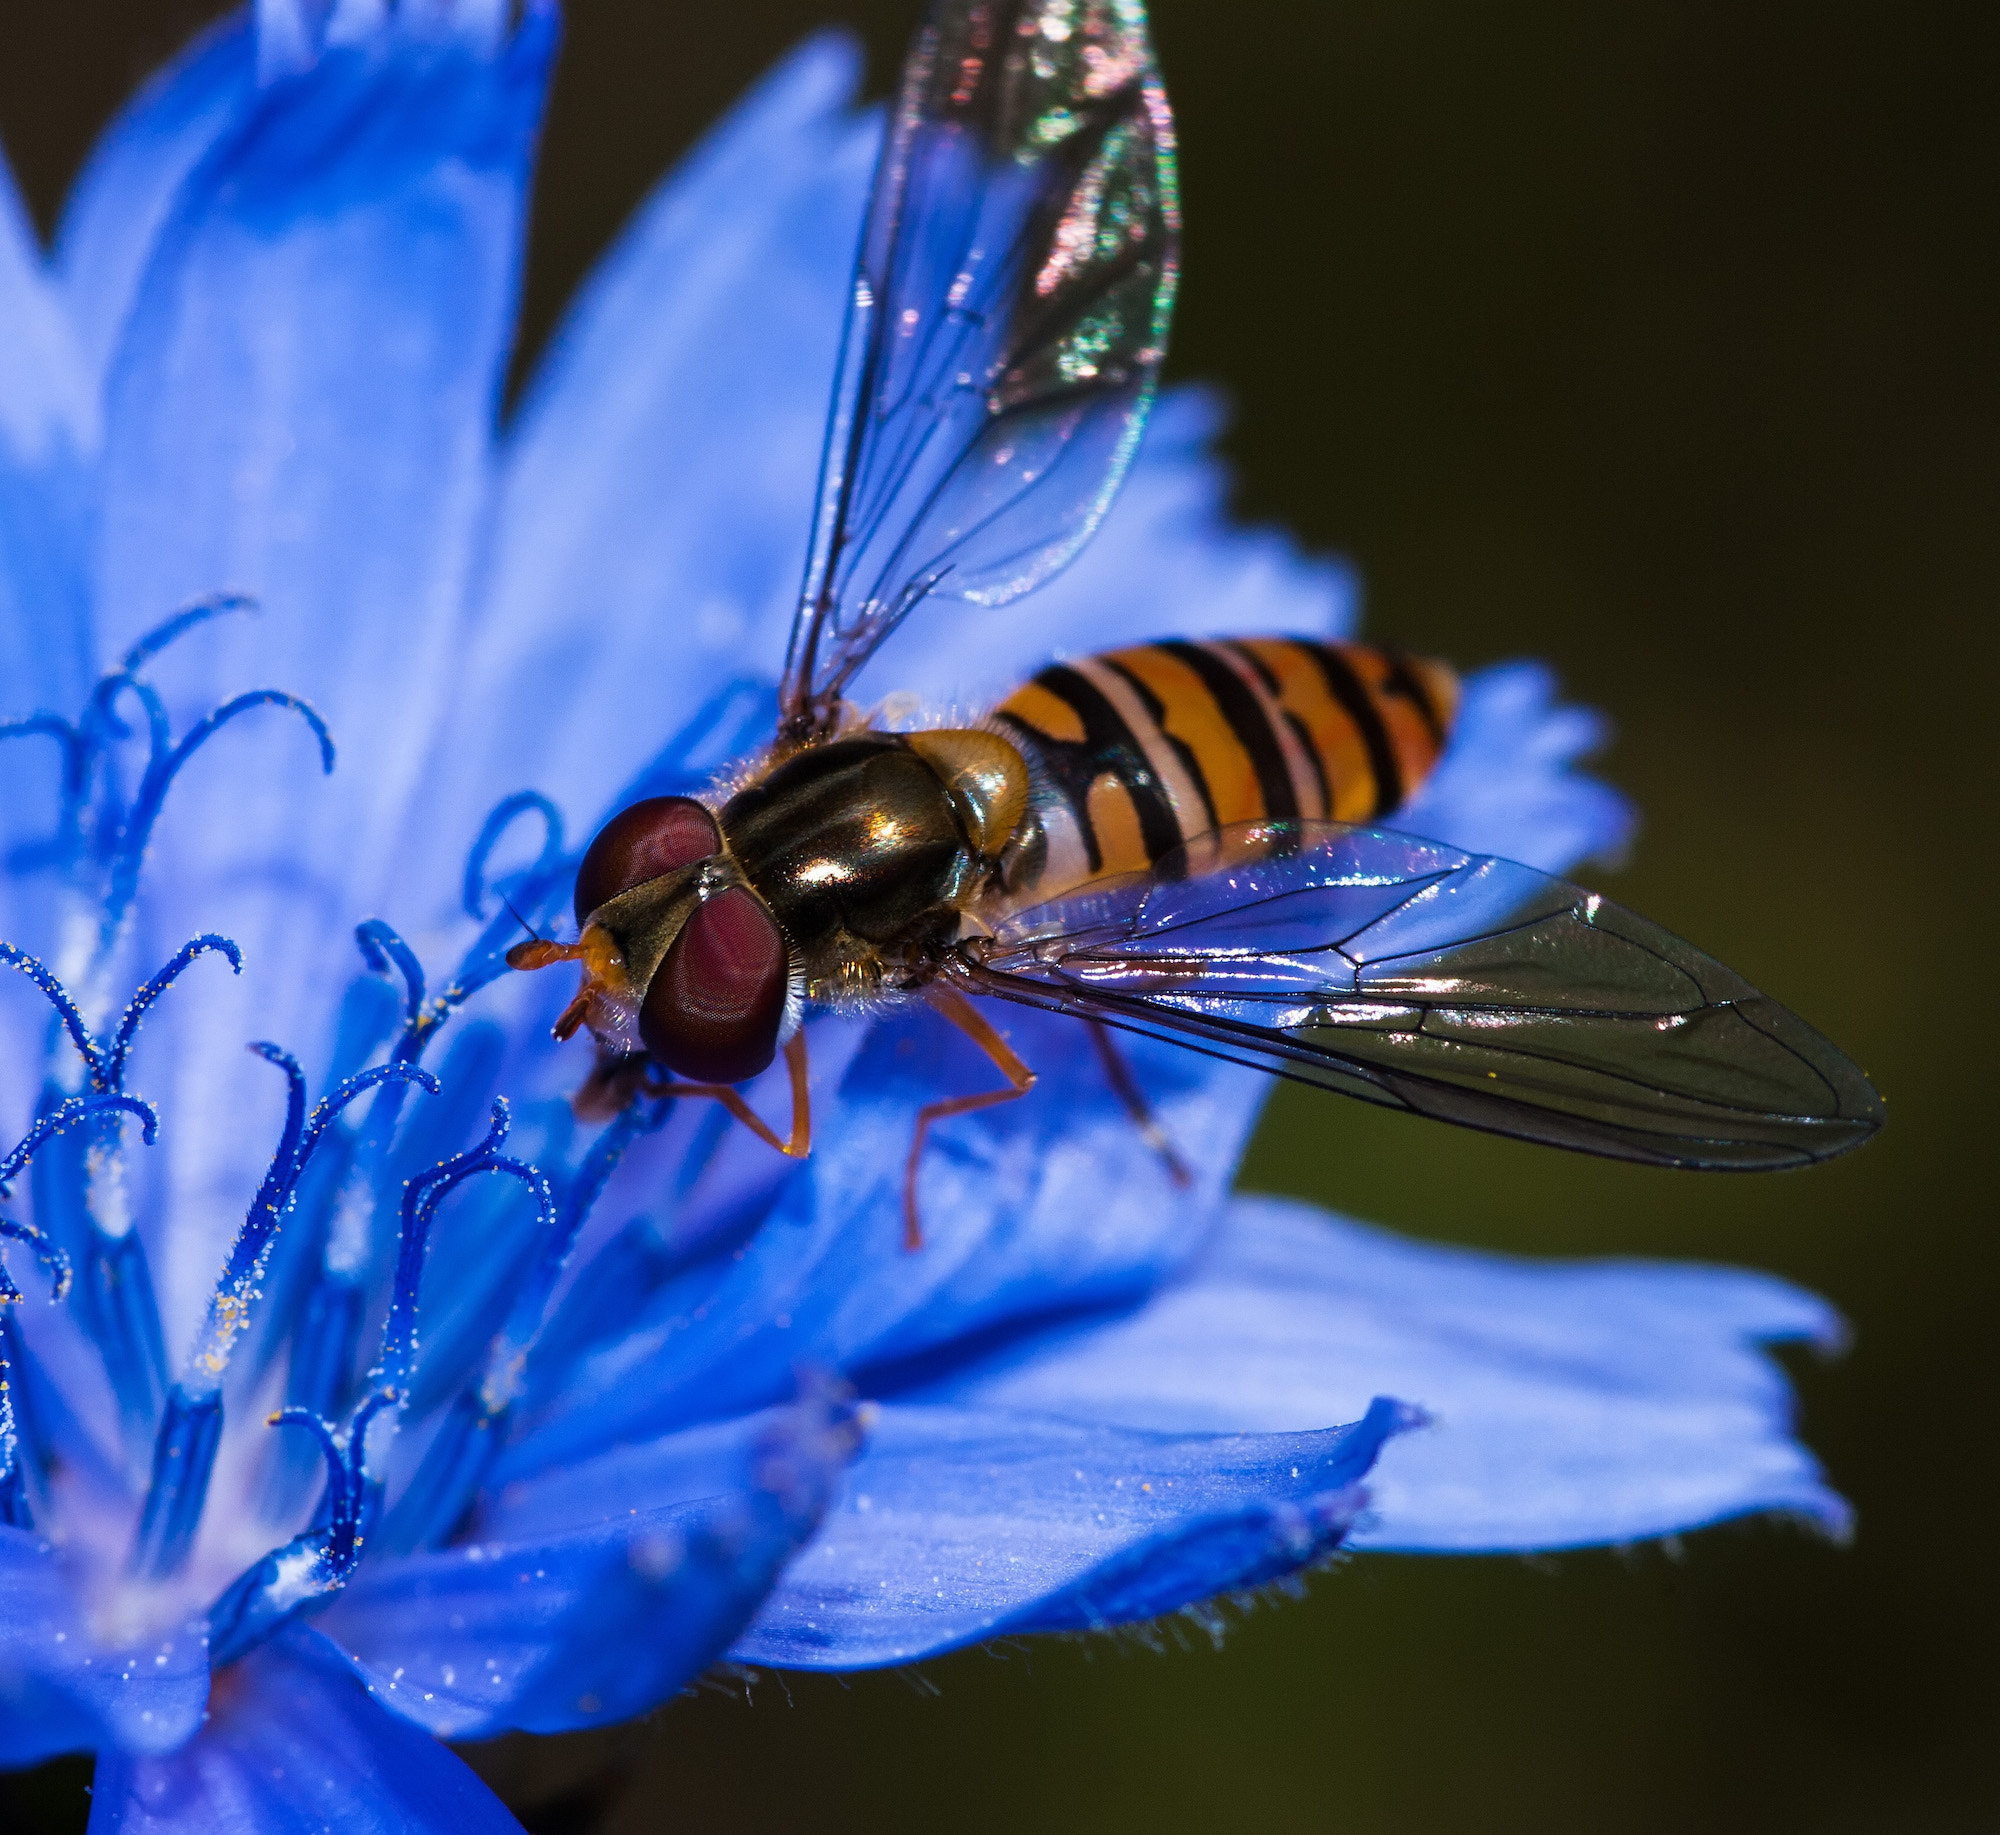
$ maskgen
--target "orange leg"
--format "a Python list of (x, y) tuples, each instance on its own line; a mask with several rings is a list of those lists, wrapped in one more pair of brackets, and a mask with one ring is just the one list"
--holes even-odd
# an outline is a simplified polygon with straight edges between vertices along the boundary
[(769, 1146), (788, 1157), (803, 1158), (809, 1154), (811, 1136), (807, 1048), (803, 1028), (787, 1042), (784, 1051), (790, 1078), (792, 1109), (790, 1138), (784, 1141), (749, 1106), (737, 1090), (730, 1086), (672, 1081), (645, 1085), (650, 1095), (714, 1099)]
[(934, 1008), (981, 1047), (1008, 1082), (1008, 1088), (941, 1100), (920, 1108), (906, 1168), (904, 1187), (905, 1250), (920, 1250), (923, 1240), (917, 1201), (917, 1177), (927, 1133), (934, 1122), (1019, 1099), (1033, 1089), (1037, 1075), (1023, 1063), (991, 1024), (957, 991), (933, 983), (927, 995)]
[(1194, 1181), (1139, 1087), (1109, 1028), (1102, 1021), (1088, 1020), (1087, 1025), (1110, 1086), (1126, 1108), (1142, 1137), (1161, 1158), (1176, 1189), (1188, 1190)]

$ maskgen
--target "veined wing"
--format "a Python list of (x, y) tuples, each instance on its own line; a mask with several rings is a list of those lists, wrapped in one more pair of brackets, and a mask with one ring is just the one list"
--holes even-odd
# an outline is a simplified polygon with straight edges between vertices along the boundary
[(1034, 588), (1071, 558), (1100, 520), (1134, 452), (1162, 360), (1176, 275), (1178, 227), (1170, 113), (1152, 60), (1142, 0), (938, 0), (906, 63), (863, 235), (827, 434), (814, 532), (782, 690), (785, 726), (796, 737), (827, 728), (850, 676), (914, 605), (930, 594), (996, 607)]
[(1241, 825), (1199, 839), (1142, 874), (1102, 882), (1004, 921), (995, 936), (962, 944), (949, 972), (970, 990), (1095, 1018), (1366, 1099), (1477, 1128), (1619, 1158), (1679, 1167), (1766, 1169), (1823, 1160), (1867, 1140), (1885, 1119), (1879, 1096), (1857, 1067), (1817, 1032), (1704, 953), (1596, 894), (1522, 866), (1383, 831), (1292, 821)]

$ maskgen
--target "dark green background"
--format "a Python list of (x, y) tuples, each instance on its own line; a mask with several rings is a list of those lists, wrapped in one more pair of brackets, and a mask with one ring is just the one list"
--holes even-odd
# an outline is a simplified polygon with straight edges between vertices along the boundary
[[(1597, 880), (1792, 1003), (1859, 1057), (1890, 1098), (1892, 1128), (1863, 1154), (1805, 1175), (1705, 1179), (1582, 1161), (1281, 1090), (1245, 1177), (1419, 1232), (1511, 1249), (1740, 1259), (1832, 1295), (1857, 1331), (1845, 1360), (1797, 1363), (1805, 1432), (1861, 1513), (1851, 1549), (1766, 1524), (1701, 1533), (1679, 1547), (1524, 1561), (1363, 1559), (1241, 1625), (1223, 1649), (1048, 1644), (933, 1663), (920, 1676), (766, 1682), (752, 1702), (705, 1692), (618, 1736), (493, 1747), (474, 1759), (541, 1830), (1316, 1827), (1337, 1830), (1967, 1830), (1996, 1827), (1990, 1053), (1992, 973), (1973, 962), (1988, 916), (1996, 516), (1994, 8), (1807, 0), (1608, 6), (1601, 1), (1159, 0), (1157, 38), (1184, 132), (1188, 263), (1174, 367), (1235, 391), (1241, 508), (1359, 560), (1374, 631), (1469, 663), (1539, 653), (1621, 729), (1605, 769), (1641, 801), (1647, 824), (1630, 869)], [(761, 66), (827, 11), (807, 0), (728, 10), (648, 0), (575, 0), (537, 207), (529, 340), (652, 178)], [(213, 8), (72, 1), (9, 9), (0, 127), (43, 219), (118, 93)], [(846, 0), (887, 83), (914, 0)], [(60, 1828), (79, 1814), (80, 1767), (16, 1784)]]

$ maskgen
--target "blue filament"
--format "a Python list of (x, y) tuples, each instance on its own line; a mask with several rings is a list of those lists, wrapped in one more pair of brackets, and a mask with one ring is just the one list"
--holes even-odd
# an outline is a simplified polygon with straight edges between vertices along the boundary
[(299, 714), (318, 739), (323, 771), (331, 773), (336, 759), (332, 736), (319, 714), (304, 699), (281, 690), (260, 689), (234, 697), (198, 720), (164, 757), (155, 754), (133, 799), (112, 864), (103, 917), (104, 936), (112, 936), (122, 921), (136, 893), (138, 877), (151, 834), (166, 795), (181, 768), (208, 739), (241, 714), (263, 705), (285, 707)]
[(36, 985), (48, 999), (94, 1079), (97, 1064), (97, 1048), (79, 1008), (65, 987), (37, 958), (9, 943), (0, 940), (0, 963), (15, 967)]
[(563, 858), (563, 820), (555, 804), (539, 791), (520, 791), (502, 800), (487, 817), (468, 855), (463, 884), (463, 905), (469, 917), (484, 919), (487, 889), (484, 871), (495, 847), (518, 817), (531, 811), (543, 817), (543, 843), (535, 862), (520, 876), (531, 880), (549, 873)]
[(118, 1093), (69, 1098), (54, 1110), (37, 1119), (25, 1137), (0, 1160), (0, 1199), (8, 1195), (12, 1182), (29, 1163), (39, 1148), (52, 1138), (82, 1121), (117, 1111), (133, 1114), (141, 1120), (143, 1142), (150, 1147), (157, 1137), (158, 1119), (153, 1105), (143, 1099)]
[(188, 631), (223, 615), (238, 612), (253, 612), (259, 609), (258, 602), (251, 596), (239, 593), (225, 592), (200, 599), (177, 611), (139, 638), (121, 657), (120, 672), (130, 673), (138, 670)]
[(267, 1174), (238, 1233), (211, 1300), (206, 1321), (182, 1376), (170, 1391), (155, 1443), (151, 1477), (130, 1563), (135, 1573), (160, 1579), (178, 1570), (189, 1554), (205, 1502), (222, 1427), (221, 1381), (235, 1346), (246, 1327), (272, 1243), (288, 1209), (300, 1176), (340, 1112), (359, 1096), (385, 1082), (415, 1082), (436, 1093), (437, 1079), (416, 1066), (392, 1062), (348, 1077), (305, 1115), (305, 1079), (295, 1059), (280, 1047), (261, 1042), (250, 1049), (285, 1071), (288, 1088), (287, 1119)]
[(218, 1669), (240, 1657), (302, 1610), (342, 1587), (360, 1561), (369, 1519), (379, 1502), (379, 1484), (370, 1480), (366, 1466), (367, 1431), (377, 1413), (399, 1401), (394, 1390), (377, 1389), (362, 1401), (344, 1430), (338, 1431), (313, 1410), (290, 1406), (269, 1417), (270, 1425), (304, 1426), (316, 1439), (326, 1471), (325, 1494), (315, 1527), (253, 1564), (216, 1602), (209, 1614), (210, 1664)]
[(242, 970), (241, 950), (233, 941), (214, 933), (205, 933), (190, 940), (135, 993), (127, 1005), (108, 1048), (100, 1048), (100, 1063), (95, 1080), (104, 1089), (115, 1091), (121, 1089), (124, 1066), (136, 1031), (151, 1006), (193, 961), (210, 951), (223, 955), (238, 976)]
[(426, 985), (421, 960), (393, 927), (382, 919), (369, 919), (358, 925), (355, 932), (357, 944), (367, 964), (378, 973), (397, 972), (405, 984), (406, 1022), (413, 1027), (420, 1021), (424, 1010)]
[(155, 1445), (152, 1475), (130, 1561), (131, 1572), (142, 1578), (162, 1578), (178, 1570), (190, 1552), (204, 1504), (222, 1429), (222, 1400), (219, 1388), (192, 1395), (177, 1383), (169, 1393)]
[(191, 939), (132, 996), (108, 1045), (93, 1037), (72, 995), (38, 959), (10, 944), (0, 941), (0, 964), (12, 965), (34, 982), (49, 1000), (85, 1064), (88, 1080), (96, 1091), (111, 1093), (121, 1090), (125, 1063), (136, 1031), (151, 1006), (195, 959), (212, 951), (224, 955), (235, 973), (241, 973), (241, 951), (233, 941), (212, 932)]
[(6, 1315), (7, 1306), (19, 1301), (19, 1294), (0, 1263), (0, 1525), (31, 1529), (33, 1520), (22, 1465), (14, 1402), (13, 1360), (10, 1354), (11, 1321)]
[(374, 1375), (375, 1383), (407, 1394), (417, 1355), (417, 1317), (421, 1276), (431, 1227), (442, 1201), (464, 1182), (487, 1173), (500, 1173), (520, 1181), (538, 1201), (543, 1229), (552, 1228), (555, 1217), (554, 1195), (548, 1179), (538, 1168), (498, 1152), (512, 1126), (507, 1099), (495, 1098), (487, 1135), (470, 1150), (443, 1161), (408, 1183), (402, 1208), (397, 1265), (382, 1349)]

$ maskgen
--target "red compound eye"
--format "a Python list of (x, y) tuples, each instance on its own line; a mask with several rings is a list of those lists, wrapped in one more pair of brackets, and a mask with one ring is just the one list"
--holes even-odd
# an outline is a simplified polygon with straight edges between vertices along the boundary
[(721, 851), (720, 831), (708, 809), (689, 797), (657, 797), (639, 801), (614, 816), (594, 838), (581, 861), (575, 885), (575, 914), (580, 927), (601, 904), (635, 886)]
[(758, 1074), (773, 1061), (786, 1004), (789, 967), (785, 942), (763, 901), (747, 889), (734, 886), (699, 906), (675, 941), (648, 987), (639, 1021), (640, 1036), (648, 1051), (675, 1074), (698, 1081), (733, 1085)]

